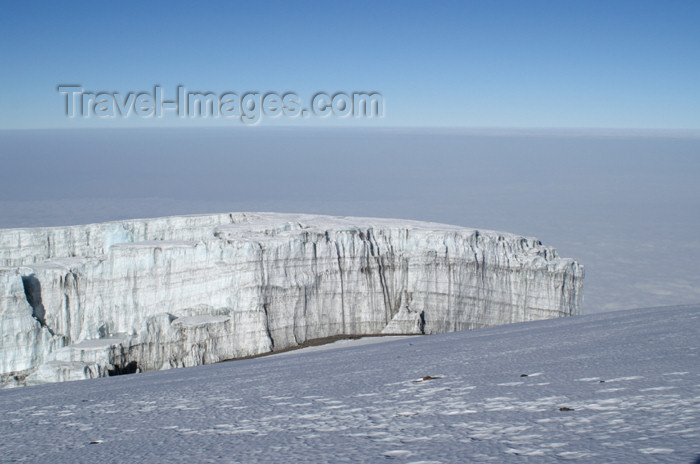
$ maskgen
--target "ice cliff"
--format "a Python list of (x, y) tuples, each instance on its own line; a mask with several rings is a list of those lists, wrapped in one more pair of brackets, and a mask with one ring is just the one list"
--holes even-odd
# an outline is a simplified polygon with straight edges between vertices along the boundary
[(80, 226), (0, 230), (0, 374), (5, 384), (24, 384), (87, 378), (129, 372), (191, 366), (254, 355), (295, 346), (313, 339), (339, 335), (395, 333), (437, 333), (577, 314), (582, 298), (583, 267), (574, 260), (559, 257), (556, 251), (535, 239), (509, 234), (415, 221), (262, 213), (234, 213), (121, 221)]

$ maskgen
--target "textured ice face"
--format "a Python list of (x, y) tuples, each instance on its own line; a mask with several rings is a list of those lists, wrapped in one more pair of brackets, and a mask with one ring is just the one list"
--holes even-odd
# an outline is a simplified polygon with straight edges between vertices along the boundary
[[(339, 335), (394, 333), (437, 333), (577, 314), (581, 303), (583, 268), (574, 260), (562, 258), (535, 239), (509, 234), (413, 221), (264, 213), (236, 213), (213, 215), (169, 217), (68, 227), (0, 230), (0, 332), (0, 372), (6, 381), (37, 382), (91, 377), (134, 368), (149, 370), (195, 365), (259, 354), (302, 344), (308, 340)], [(102, 339), (96, 347), (84, 341)]]

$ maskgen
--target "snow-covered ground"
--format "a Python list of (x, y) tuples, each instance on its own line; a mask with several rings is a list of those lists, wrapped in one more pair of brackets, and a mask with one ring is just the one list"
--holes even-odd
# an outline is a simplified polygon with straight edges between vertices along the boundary
[(0, 391), (0, 462), (246, 462), (516, 462), (557, 462), (570, 459), (580, 462), (694, 462), (700, 450), (700, 305), (625, 311), (517, 324), (473, 331), (387, 340), (383, 343), (346, 344), (340, 349), (305, 351), (198, 367)]

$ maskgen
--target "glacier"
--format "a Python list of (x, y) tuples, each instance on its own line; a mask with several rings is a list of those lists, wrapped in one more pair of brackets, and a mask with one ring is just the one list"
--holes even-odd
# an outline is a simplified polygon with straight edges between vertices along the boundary
[(311, 340), (338, 336), (395, 334), (433, 334), (579, 314), (583, 296), (583, 266), (536, 239), (513, 234), (408, 220), (269, 213), (226, 213), (118, 221), (76, 226), (0, 230), (0, 374), (3, 386), (22, 385), (99, 377), (124, 373), (192, 366), (248, 357), (299, 346)]

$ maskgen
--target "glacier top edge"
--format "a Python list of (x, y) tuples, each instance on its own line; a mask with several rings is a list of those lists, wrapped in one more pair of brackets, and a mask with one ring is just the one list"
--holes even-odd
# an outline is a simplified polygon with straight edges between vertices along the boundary
[(512, 238), (520, 238), (535, 239), (535, 237), (491, 229), (475, 228), (436, 222), (409, 219), (329, 215), (306, 213), (248, 212), (226, 212), (218, 213), (189, 214), (142, 218), (134, 218), (91, 223), (55, 226), (0, 228), (0, 236), (18, 232), (38, 232), (59, 231), (73, 229), (82, 229), (92, 227), (126, 226), (138, 223), (150, 223), (158, 221), (195, 221), (203, 219), (226, 221), (221, 224), (235, 224), (254, 223), (258, 224), (275, 223), (280, 221), (299, 222), (330, 228), (351, 227), (411, 228), (435, 231), (478, 231), (483, 234), (496, 235)]

